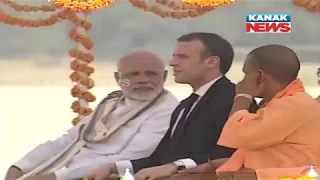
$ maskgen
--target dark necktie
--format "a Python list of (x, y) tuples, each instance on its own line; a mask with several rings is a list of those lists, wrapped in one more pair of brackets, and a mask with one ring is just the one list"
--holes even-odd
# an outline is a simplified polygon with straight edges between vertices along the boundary
[(187, 122), (188, 116), (192, 107), (199, 96), (197, 94), (193, 93), (189, 96), (189, 97), (182, 102), (182, 104), (184, 108), (182, 109), (183, 113), (180, 118), (175, 121), (179, 121), (178, 122), (177, 126), (173, 130), (173, 134), (172, 139), (174, 139), (180, 137), (182, 135), (185, 123)]

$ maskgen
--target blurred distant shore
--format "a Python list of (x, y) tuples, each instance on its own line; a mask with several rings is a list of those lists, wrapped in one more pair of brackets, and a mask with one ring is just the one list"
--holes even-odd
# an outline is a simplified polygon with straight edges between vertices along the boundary
[[(74, 85), (69, 78), (70, 73), (72, 72), (69, 66), (70, 59), (66, 59), (63, 63), (59, 63), (59, 64), (52, 67), (43, 67), (35, 65), (32, 61), (26, 61), (22, 63), (22, 61), (14, 62), (16, 61), (7, 61), (6, 63), (2, 63), (0, 67), (0, 86), (35, 86), (33, 87), (42, 86), (70, 86)], [(95, 67), (95, 73), (91, 77), (96, 81), (96, 87), (117, 86), (113, 74), (116, 70), (116, 63), (101, 62), (97, 62), (92, 66)], [(320, 66), (320, 62), (316, 63), (310, 63), (303, 63), (299, 76), (305, 84), (307, 86), (312, 87), (316, 87), (319, 85), (317, 83), (318, 79), (316, 74), (317, 70)], [(229, 78), (234, 82), (240, 81), (243, 77), (242, 67), (243, 63), (243, 59), (239, 59), (233, 63), (232, 67), (227, 76)], [(170, 86), (176, 84), (173, 79), (171, 67), (167, 67), (169, 74), (166, 85)]]

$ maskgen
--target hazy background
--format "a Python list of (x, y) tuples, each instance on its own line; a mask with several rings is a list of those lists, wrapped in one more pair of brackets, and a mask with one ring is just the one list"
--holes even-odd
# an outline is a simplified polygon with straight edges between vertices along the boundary
[[(114, 6), (97, 11), (88, 17), (93, 24), (93, 28), (88, 35), (95, 41), (96, 45), (93, 51), (96, 57), (96, 72), (93, 77), (98, 85), (91, 91), (100, 99), (108, 93), (117, 88), (112, 76), (116, 60), (122, 55), (135, 49), (148, 49), (159, 54), (168, 62), (170, 59), (175, 41), (181, 34), (196, 31), (204, 31), (218, 33), (232, 42), (236, 50), (236, 56), (234, 66), (227, 76), (236, 82), (242, 78), (241, 67), (246, 53), (256, 46), (273, 43), (288, 45), (296, 50), (303, 65), (300, 76), (313, 96), (320, 94), (320, 90), (317, 84), (316, 70), (320, 65), (320, 15), (307, 12), (303, 8), (294, 7), (289, 0), (259, 0), (242, 2), (228, 7), (220, 8), (204, 16), (192, 19), (181, 20), (163, 19), (151, 13), (146, 13), (134, 8), (125, 0), (121, 0)], [(63, 133), (67, 128), (71, 127), (71, 121), (76, 115), (71, 112), (70, 105), (74, 100), (69, 93), (72, 86), (68, 77), (70, 73), (68, 50), (77, 46), (68, 37), (68, 32), (73, 26), (65, 21), (47, 28), (28, 29), (0, 24), (0, 90), (1, 96), (0, 107), (2, 111), (0, 139), (3, 144), (0, 151), (0, 179), (3, 179), (7, 167), (36, 145), (48, 139), (54, 139)], [(245, 34), (245, 17), (246, 13), (289, 13), (292, 17), (292, 34)], [(188, 95), (191, 90), (186, 86), (176, 85), (170, 76), (166, 85), (171, 90), (181, 99)], [(12, 11), (6, 6), (0, 5), (0, 9), (22, 18), (32, 18), (47, 17), (49, 14), (39, 13), (17, 13)], [(40, 5), (46, 1), (32, 0), (15, 0), (23, 4)], [(98, 102), (90, 104), (92, 108)]]

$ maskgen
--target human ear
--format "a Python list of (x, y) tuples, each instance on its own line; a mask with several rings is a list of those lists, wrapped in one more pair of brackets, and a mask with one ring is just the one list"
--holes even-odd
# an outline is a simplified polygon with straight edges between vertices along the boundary
[(114, 77), (116, 82), (118, 83), (120, 81), (120, 77), (119, 72), (114, 72)]
[(220, 60), (221, 59), (217, 56), (213, 56), (209, 57), (206, 61), (208, 65), (208, 66), (212, 68), (212, 67), (216, 67), (219, 66)]

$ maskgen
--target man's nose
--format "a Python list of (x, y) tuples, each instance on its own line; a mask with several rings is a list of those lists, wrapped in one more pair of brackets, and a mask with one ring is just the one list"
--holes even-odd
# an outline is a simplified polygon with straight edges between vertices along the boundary
[(142, 74), (143, 75), (140, 75), (138, 79), (138, 83), (143, 84), (149, 83), (149, 79), (146, 75)]
[(177, 60), (174, 58), (172, 58), (169, 63), (170, 67), (171, 65), (172, 67), (177, 65)]

